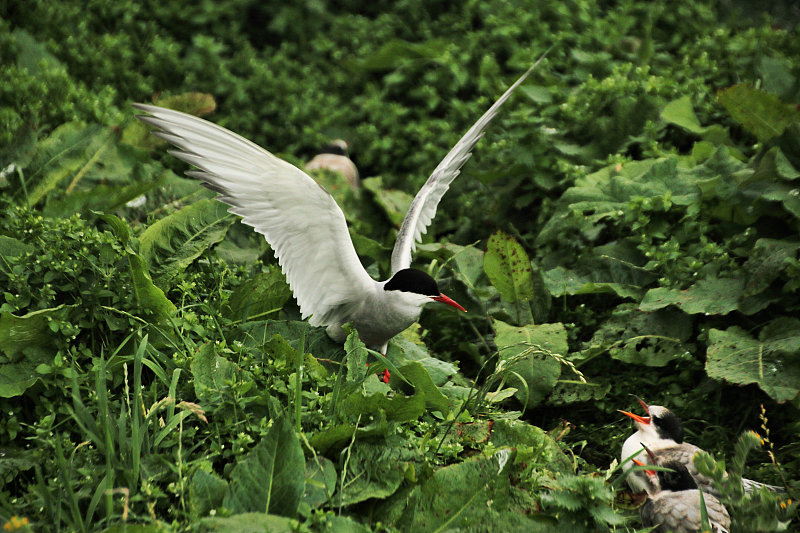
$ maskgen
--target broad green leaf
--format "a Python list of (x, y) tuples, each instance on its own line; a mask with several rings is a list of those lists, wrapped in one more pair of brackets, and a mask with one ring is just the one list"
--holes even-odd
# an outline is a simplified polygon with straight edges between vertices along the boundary
[(155, 317), (158, 324), (164, 326), (169, 325), (169, 318), (173, 316), (177, 310), (174, 304), (167, 298), (162, 289), (155, 285), (144, 261), (138, 254), (129, 253), (128, 258), (136, 297), (137, 301), (141, 308)]
[(11, 261), (21, 256), (26, 253), (34, 253), (35, 247), (31, 245), (10, 237), (2, 235), (0, 235), (0, 272), (10, 273), (8, 269)]
[(412, 494), (408, 501), (405, 511), (398, 525), (401, 530), (438, 532), (457, 531), (475, 524), (491, 524), (495, 513), (505, 511), (510, 503), (510, 485), (509, 474), (517, 452), (512, 448), (502, 448), (489, 457), (475, 457), (460, 463), (440, 468)]
[(230, 388), (226, 382), (232, 379), (236, 371), (236, 366), (225, 358), (217, 355), (213, 343), (208, 342), (202, 345), (192, 359), (191, 370), (194, 380), (195, 393), (201, 403), (218, 402), (222, 393)]
[(592, 338), (583, 348), (582, 357), (589, 357), (606, 351), (615, 359), (628, 363), (659, 367), (665, 365), (674, 359), (688, 356), (687, 349), (681, 345), (688, 340), (692, 332), (692, 321), (688, 314), (676, 310), (662, 309), (652, 312), (644, 312), (636, 308), (635, 304), (621, 304), (615, 309), (610, 318), (597, 330)]
[(761, 158), (754, 174), (751, 180), (756, 180), (773, 181), (777, 178), (787, 181), (792, 181), (800, 179), (800, 173), (787, 158), (781, 149), (777, 147), (773, 147)]
[(737, 309), (745, 288), (745, 280), (738, 278), (710, 278), (699, 281), (687, 289), (681, 290), (662, 287), (652, 289), (645, 294), (639, 307), (643, 311), (654, 311), (671, 305), (675, 305), (685, 312), (691, 314), (704, 314), (725, 315)]
[(115, 215), (98, 212), (92, 212), (96, 215), (110, 226), (113, 234), (118, 238), (124, 247), (127, 247), (130, 237), (130, 228), (127, 222)]
[(781, 102), (777, 96), (750, 87), (744, 83), (717, 91), (717, 99), (733, 118), (738, 122), (748, 131), (757, 137), (759, 141), (764, 142), (781, 135), (787, 127), (793, 123), (800, 121), (800, 111), (795, 106)]
[(629, 162), (625, 164), (611, 165), (589, 175), (576, 179), (575, 185), (563, 193), (561, 201), (566, 204), (566, 209), (557, 216), (551, 217), (537, 237), (537, 243), (557, 238), (563, 231), (579, 231), (591, 240), (597, 240), (599, 224), (607, 219), (618, 220), (629, 208), (629, 202), (647, 200), (665, 205), (689, 206), (697, 203), (700, 197), (699, 181), (707, 176), (698, 175), (696, 169), (688, 169), (681, 165), (682, 159), (676, 155), (664, 158)]
[(500, 419), (494, 421), (490, 443), (497, 447), (509, 446), (517, 449), (516, 462), (530, 463), (548, 465), (548, 469), (555, 472), (570, 472), (573, 465), (571, 461), (556, 442), (542, 429), (519, 420), (506, 420)]
[(203, 199), (155, 222), (146, 229), (139, 239), (139, 253), (149, 267), (159, 285), (165, 286), (171, 278), (180, 272), (209, 248), (222, 240), (235, 218), (227, 212), (227, 206), (216, 200)]
[(381, 178), (370, 178), (362, 181), (362, 184), (365, 189), (371, 192), (375, 201), (382, 209), (393, 225), (397, 227), (401, 225), (407, 211), (413, 200), (413, 196), (401, 190), (387, 189), (383, 189)]
[(425, 404), (428, 409), (439, 411), (446, 416), (450, 410), (450, 404), (448, 400), (439, 390), (432, 380), (431, 377), (420, 362), (414, 361), (401, 366), (399, 369), (407, 380), (411, 382), (415, 389), (420, 391), (424, 394)]
[(319, 452), (323, 454), (328, 453), (328, 450), (343, 446), (350, 441), (356, 432), (356, 428), (355, 424), (339, 424), (324, 429), (315, 433), (309, 440), (313, 447)]
[(214, 473), (201, 469), (195, 471), (189, 484), (189, 501), (192, 512), (195, 516), (206, 516), (211, 511), (221, 507), (224, 498), (228, 490), (228, 486), (227, 482)]
[(51, 363), (54, 352), (53, 343), (54, 339), (48, 323), (55, 317), (63, 318), (70, 309), (63, 305), (56, 308), (45, 309), (29, 313), (19, 317), (7, 312), (0, 313), (0, 349), (6, 361), (0, 367), (0, 397), (9, 398), (21, 395), (42, 377), (36, 370), (38, 365)]
[(547, 404), (559, 407), (582, 402), (591, 402), (604, 398), (612, 388), (612, 383), (601, 377), (593, 377), (591, 382), (587, 383), (582, 383), (578, 381), (560, 381), (553, 389), (547, 399)]
[(0, 313), (0, 349), (7, 357), (12, 357), (30, 350), (42, 350), (52, 347), (52, 341), (49, 321), (54, 317), (62, 314), (67, 308), (63, 305), (58, 307), (35, 311), (19, 317), (7, 312)]
[(758, 294), (768, 289), (770, 285), (784, 273), (788, 267), (797, 256), (800, 249), (800, 242), (796, 241), (763, 238), (756, 241), (752, 253), (742, 267), (749, 274), (744, 292), (745, 296)]
[(366, 526), (358, 522), (353, 518), (344, 515), (336, 516), (327, 515), (326, 518), (325, 525), (326, 529), (324, 531), (328, 533), (369, 533), (373, 531)]
[(554, 387), (561, 373), (561, 363), (550, 354), (565, 356), (568, 350), (566, 331), (562, 323), (534, 325), (515, 327), (498, 320), (493, 320), (492, 324), (495, 332), (495, 342), (500, 354), (500, 362), (497, 370), (502, 365), (503, 370), (521, 376), (527, 387), (519, 386), (518, 379), (511, 375), (504, 374), (506, 385), (518, 388), (517, 398), (529, 408), (539, 404)]
[(414, 463), (421, 459), (417, 450), (409, 446), (406, 440), (398, 436), (391, 436), (384, 440), (373, 442), (357, 440), (352, 447), (343, 480), (332, 500), (336, 505), (350, 505), (374, 498), (385, 498), (395, 493), (407, 476), (413, 476)]
[(337, 480), (337, 471), (332, 461), (324, 456), (318, 455), (307, 461), (305, 475), (305, 489), (302, 500), (312, 508), (318, 508), (329, 501), (336, 488)]
[(590, 249), (575, 262), (570, 264), (569, 268), (557, 267), (543, 273), (544, 284), (551, 295), (556, 296), (580, 294), (613, 293), (621, 297), (639, 300), (645, 291), (645, 287), (653, 283), (658, 276), (645, 269), (647, 259), (639, 249), (636, 240), (629, 238), (607, 243)]
[(492, 284), (504, 299), (510, 302), (524, 302), (533, 299), (534, 295), (531, 264), (527, 254), (519, 243), (511, 236), (498, 230), (489, 239), (484, 257), (483, 268)]
[(196, 529), (199, 533), (211, 533), (215, 532), (224, 533), (292, 533), (298, 530), (299, 524), (297, 520), (278, 515), (256, 512), (246, 512), (223, 518), (206, 518), (200, 521)]
[(342, 345), (334, 342), (328, 337), (324, 328), (311, 326), (307, 321), (258, 320), (260, 321), (251, 321), (241, 325), (235, 331), (231, 332), (231, 338), (243, 342), (246, 346), (261, 349), (277, 334), (281, 336), (296, 352), (310, 353), (318, 359), (332, 359), (337, 361), (342, 359)]
[(395, 362), (395, 364), (401, 367), (409, 362), (418, 362), (424, 369), (434, 384), (439, 387), (451, 380), (453, 376), (457, 374), (458, 369), (453, 363), (441, 360), (431, 356), (424, 344), (419, 344), (401, 336), (396, 336), (389, 345), (387, 356)]
[(709, 346), (707, 352), (706, 371), (710, 377), (738, 384), (756, 383), (762, 390), (779, 403), (796, 399), (800, 391), (800, 321), (795, 318), (780, 318), (775, 320), (762, 330), (760, 339), (754, 339), (744, 330), (736, 326), (724, 330), (714, 329), (709, 330)]
[(292, 295), (291, 290), (287, 284), (284, 276), (279, 269), (274, 268), (266, 272), (258, 273), (233, 291), (228, 302), (229, 307), (224, 310), (224, 316), (232, 319), (244, 321), (262, 318), (280, 310)]
[(444, 39), (432, 39), (422, 42), (411, 42), (399, 39), (391, 39), (383, 44), (378, 50), (363, 58), (350, 63), (353, 68), (367, 71), (395, 69), (409, 62), (424, 61), (434, 61), (442, 57), (447, 47), (448, 42)]
[(74, 184), (98, 161), (112, 137), (112, 132), (95, 125), (88, 126), (79, 122), (70, 122), (57, 127), (50, 136), (36, 145), (36, 150), (26, 170), (28, 180), (36, 185), (28, 188), (28, 205), (34, 205), (69, 178)]
[(682, 97), (667, 104), (661, 112), (661, 116), (662, 120), (676, 125), (698, 135), (704, 133), (705, 128), (701, 126), (694, 112), (690, 97), (688, 95)]
[(291, 517), (295, 516), (304, 491), (305, 475), (305, 461), (299, 441), (291, 426), (284, 415), (273, 421), (273, 425), (261, 441), (245, 456), (238, 460), (231, 473), (230, 491), (224, 501), (224, 505), (235, 513), (260, 512), (276, 514)]
[(60, 61), (48, 51), (47, 46), (43, 43), (37, 41), (35, 37), (20, 27), (18, 27), (13, 30), (12, 34), (18, 48), (16, 58), (16, 63), (19, 68), (26, 69), (33, 74), (41, 72), (42, 62), (45, 62), (49, 66), (61, 66)]
[(356, 382), (360, 383), (368, 373), (367, 364), (368, 353), (365, 345), (360, 339), (356, 330), (352, 328), (347, 337), (344, 346), (346, 354), (346, 363), (347, 373), (346, 378), (348, 383)]
[(426, 405), (424, 391), (417, 389), (412, 397), (398, 394), (389, 399), (384, 393), (378, 392), (366, 396), (361, 390), (356, 390), (343, 399), (336, 409), (349, 421), (355, 422), (361, 416), (361, 424), (368, 424), (385, 418), (390, 421), (405, 422), (419, 419), (424, 413)]

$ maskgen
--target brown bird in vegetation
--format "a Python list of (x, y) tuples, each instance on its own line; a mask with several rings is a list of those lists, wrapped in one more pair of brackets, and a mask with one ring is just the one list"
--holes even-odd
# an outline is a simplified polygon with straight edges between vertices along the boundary
[(341, 174), (353, 189), (357, 189), (360, 184), (360, 179), (358, 169), (348, 155), (349, 143), (341, 139), (334, 139), (327, 145), (313, 158), (309, 162), (305, 164), (305, 170), (311, 172), (319, 170), (327, 170)]

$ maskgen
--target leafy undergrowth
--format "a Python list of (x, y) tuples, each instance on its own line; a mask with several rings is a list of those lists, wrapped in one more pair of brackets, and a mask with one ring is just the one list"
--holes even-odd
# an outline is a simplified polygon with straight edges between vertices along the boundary
[[(711, 452), (698, 458), (698, 468), (715, 478), (737, 532), (795, 530), (800, 483), (800, 44), (796, 27), (764, 19), (747, 28), (721, 18), (709, 2), (673, 3), (668, 7), (581, 2), (535, 6), (488, 1), (443, 5), (413, 0), (394, 3), (291, 4), (272, 11), (255, 1), (201, 6), (188, 17), (183, 8), (123, 2), (35, 2), (0, 7), (0, 440), (0, 518), (6, 531), (636, 531), (641, 525), (618, 466), (620, 449), (631, 428), (615, 410), (635, 406), (629, 393), (671, 408), (686, 421), (687, 440)], [(354, 332), (341, 347), (304, 322), (269, 247), (193, 181), (178, 177), (183, 169), (133, 116), (129, 101), (148, 101), (207, 116), (297, 163), (328, 136), (352, 139), (364, 186), (355, 192), (331, 175), (319, 175), (345, 211), (357, 251), (371, 276), (385, 279), (395, 231), (416, 189), (459, 136), (516, 76), (552, 45), (549, 56), (498, 117), (440, 207), (431, 232), (415, 258), (468, 313), (430, 306), (417, 324), (391, 342), (386, 360), (367, 350)], [(784, 486), (786, 493), (741, 493), (740, 476)], [(392, 370), (390, 384), (377, 379), (384, 368)]]

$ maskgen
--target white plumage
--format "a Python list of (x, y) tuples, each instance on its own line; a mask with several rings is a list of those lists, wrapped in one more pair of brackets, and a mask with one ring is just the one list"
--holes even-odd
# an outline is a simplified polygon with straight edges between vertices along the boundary
[(440, 163), (415, 197), (400, 229), (392, 255), (392, 278), (382, 282), (374, 281), (361, 265), (349, 235), (344, 215), (330, 194), (304, 172), (237, 134), (200, 118), (152, 105), (132, 104), (147, 115), (136, 117), (155, 128), (154, 134), (176, 147), (170, 153), (195, 167), (186, 173), (219, 194), (218, 199), (230, 205), (230, 212), (241, 216), (243, 222), (262, 234), (271, 245), (300, 307), (303, 319), (309, 317), (312, 325), (325, 327), (333, 340), (344, 341), (343, 323), (353, 322), (365, 344), (384, 352), (389, 339), (415, 322), (423, 305), (433, 300), (443, 302), (463, 310), (461, 306), (439, 292), (434, 280), (426, 274), (409, 268), (413, 249), (435, 215), (438, 204), (499, 108), (537, 65), (538, 61), (517, 80), (469, 130)]

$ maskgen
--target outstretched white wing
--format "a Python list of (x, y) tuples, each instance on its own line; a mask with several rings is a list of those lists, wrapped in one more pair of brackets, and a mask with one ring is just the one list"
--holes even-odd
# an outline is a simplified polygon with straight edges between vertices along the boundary
[(410, 266), (412, 252), (436, 213), (439, 202), (448, 189), (451, 183), (460, 174), (460, 169), (471, 156), (471, 151), (483, 135), (485, 129), (495, 116), (499, 109), (517, 88), (543, 59), (544, 54), (491, 106), (465, 134), (438, 165), (415, 197), (403, 221), (393, 250), (391, 264), (392, 274)]
[(329, 193), (301, 170), (229, 130), (188, 114), (151, 105), (133, 104), (135, 108), (148, 114), (136, 118), (156, 128), (154, 134), (177, 147), (171, 154), (199, 168), (186, 173), (202, 180), (204, 185), (219, 194), (218, 199), (231, 206), (229, 211), (242, 217), (242, 221), (263, 235), (272, 247), (300, 307), (303, 319), (311, 315), (311, 325), (325, 325), (329, 314), (339, 306), (353, 301), (371, 290), (375, 283), (361, 265), (350, 238), (343, 213)]

